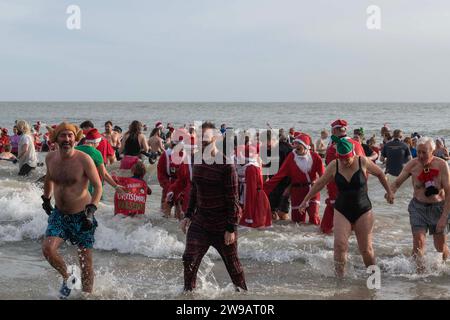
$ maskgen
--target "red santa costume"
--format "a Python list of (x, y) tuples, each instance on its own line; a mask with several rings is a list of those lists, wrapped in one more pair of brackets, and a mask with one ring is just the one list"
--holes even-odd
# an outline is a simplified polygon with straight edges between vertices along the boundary
[(158, 160), (157, 169), (157, 175), (159, 183), (162, 188), (161, 207), (166, 217), (170, 216), (170, 211), (172, 206), (175, 205), (176, 209), (176, 216), (181, 219), (181, 204), (178, 202), (174, 202), (174, 197), (168, 203), (167, 199), (167, 195), (172, 184), (174, 184), (178, 178), (184, 155), (182, 146), (184, 141), (189, 141), (189, 135), (185, 130), (179, 129), (173, 134), (172, 141), (172, 148), (165, 150)]
[(173, 183), (171, 183), (168, 189), (168, 197), (169, 198), (165, 199), (181, 205), (181, 209), (184, 214), (186, 214), (189, 203), (189, 197), (191, 188), (192, 180), (192, 168), (193, 164), (192, 161), (188, 161), (187, 157), (189, 153), (194, 151), (196, 146), (194, 145), (186, 145), (185, 148), (186, 153), (183, 161), (180, 165), (177, 173), (177, 177)]
[[(331, 233), (333, 229), (334, 208), (334, 204), (337, 197), (337, 187), (333, 179), (333, 181), (327, 184), (328, 197), (325, 202), (326, 206), (320, 227), (323, 233)], [(331, 142), (327, 148), (326, 152), (325, 161), (326, 165), (337, 158), (337, 154), (336, 147), (334, 142)], [(354, 152), (358, 155), (365, 156), (364, 150), (359, 142), (349, 137), (345, 137), (354, 145)], [(338, 119), (331, 124), (332, 129), (347, 127), (347, 122), (344, 120)]]
[(237, 169), (239, 184), (239, 200), (240, 204), (243, 209), (242, 216), (239, 223), (240, 225), (252, 228), (262, 228), (272, 226), (272, 214), (269, 201), (267, 196), (263, 190), (263, 183), (261, 167), (256, 147), (246, 145), (248, 146), (242, 146), (237, 149), (237, 157), (238, 163), (236, 167)]
[[(302, 144), (307, 150), (306, 155), (298, 155), (295, 149), (289, 154), (276, 175), (264, 183), (264, 191), (268, 194), (286, 177), (290, 177), (291, 181), (290, 194), (292, 205), (292, 221), (297, 222), (306, 222), (306, 214), (300, 212), (299, 207), (304, 198), (308, 193), (312, 185), (318, 177), (322, 176), (324, 172), (324, 168), (321, 157), (317, 153), (310, 150), (311, 140), (307, 134), (299, 133), (295, 138), (294, 142)], [(320, 224), (319, 210), (320, 200), (320, 193), (317, 193), (310, 201), (307, 210), (309, 217), (309, 222), (316, 225)]]

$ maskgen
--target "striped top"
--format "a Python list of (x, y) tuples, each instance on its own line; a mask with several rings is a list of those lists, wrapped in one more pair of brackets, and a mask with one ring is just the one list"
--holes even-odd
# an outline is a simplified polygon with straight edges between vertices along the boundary
[(209, 232), (226, 232), (224, 231), (235, 232), (238, 221), (238, 185), (236, 169), (234, 164), (207, 164), (203, 163), (193, 165), (192, 186), (190, 196), (189, 206), (187, 210), (186, 217), (194, 220), (200, 223)]

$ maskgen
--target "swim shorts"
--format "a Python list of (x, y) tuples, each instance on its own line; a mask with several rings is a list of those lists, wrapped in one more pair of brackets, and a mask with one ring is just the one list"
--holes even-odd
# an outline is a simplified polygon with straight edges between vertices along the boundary
[[(412, 232), (415, 232), (421, 230), (425, 230), (426, 233), (428, 229), (430, 235), (437, 234), (436, 230), (436, 226), (441, 216), (443, 209), (444, 205), (444, 201), (436, 203), (425, 203), (421, 202), (414, 198), (410, 202), (408, 208), (409, 213), (410, 217), (410, 221)], [(448, 231), (448, 227), (447, 223), (443, 234), (446, 234)]]
[(63, 214), (58, 209), (54, 209), (48, 219), (48, 226), (45, 235), (48, 237), (58, 237), (64, 239), (65, 241), (69, 240), (74, 245), (88, 249), (92, 249), (95, 241), (94, 234), (97, 224), (95, 217), (93, 226), (87, 230), (82, 230), (82, 226), (85, 219), (84, 211), (76, 214)]

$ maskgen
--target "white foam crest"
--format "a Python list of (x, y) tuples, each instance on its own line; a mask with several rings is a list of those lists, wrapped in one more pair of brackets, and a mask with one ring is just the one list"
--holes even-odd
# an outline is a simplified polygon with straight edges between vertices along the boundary
[(97, 216), (98, 226), (95, 235), (96, 240), (94, 248), (106, 250), (116, 250), (121, 253), (126, 253), (139, 254), (150, 257), (157, 258), (179, 258), (184, 250), (184, 244), (177, 240), (176, 236), (169, 234), (167, 230), (154, 226), (149, 222), (143, 224), (142, 219), (138, 220), (134, 218), (122, 218), (118, 216), (112, 217), (113, 218)]
[(442, 254), (437, 252), (430, 252), (426, 253), (423, 259), (424, 263), (425, 270), (422, 274), (417, 273), (417, 266), (415, 260), (410, 256), (408, 257), (404, 255), (397, 256), (388, 258), (380, 259), (378, 263), (383, 271), (393, 276), (405, 277), (412, 280), (416, 279), (425, 278), (432, 276), (436, 276), (447, 275), (450, 273), (450, 269), (447, 264), (443, 262), (442, 258)]
[(18, 221), (28, 219), (44, 213), (41, 207), (42, 200), (40, 198), (42, 191), (34, 185), (27, 182), (21, 182), (5, 179), (7, 180), (1, 180), (0, 187), (0, 221)]
[(261, 231), (253, 230), (239, 238), (239, 253), (241, 258), (253, 259), (259, 261), (283, 263), (284, 262), (291, 262), (298, 259), (306, 258), (305, 252), (310, 251), (317, 247), (327, 247), (327, 239), (320, 235), (313, 235), (306, 233), (297, 234), (287, 233), (279, 233), (279, 231)]

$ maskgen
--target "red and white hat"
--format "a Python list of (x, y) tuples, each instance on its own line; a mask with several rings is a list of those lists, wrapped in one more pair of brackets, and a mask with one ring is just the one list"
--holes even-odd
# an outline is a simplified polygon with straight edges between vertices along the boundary
[(92, 128), (94, 129), (91, 129), (86, 133), (85, 134), (86, 139), (85, 140), (86, 143), (97, 143), (101, 142), (102, 138), (101, 134), (100, 134), (96, 128)]
[(302, 144), (306, 149), (310, 149), (311, 140), (309, 136), (309, 135), (302, 133), (298, 133), (295, 137), (293, 142), (296, 142)]
[(157, 121), (159, 122), (156, 122), (155, 127), (156, 128), (163, 128), (163, 123), (161, 121)]
[(331, 125), (331, 126), (334, 130), (336, 128), (347, 127), (348, 124), (347, 121), (340, 119), (338, 119), (334, 121)]

